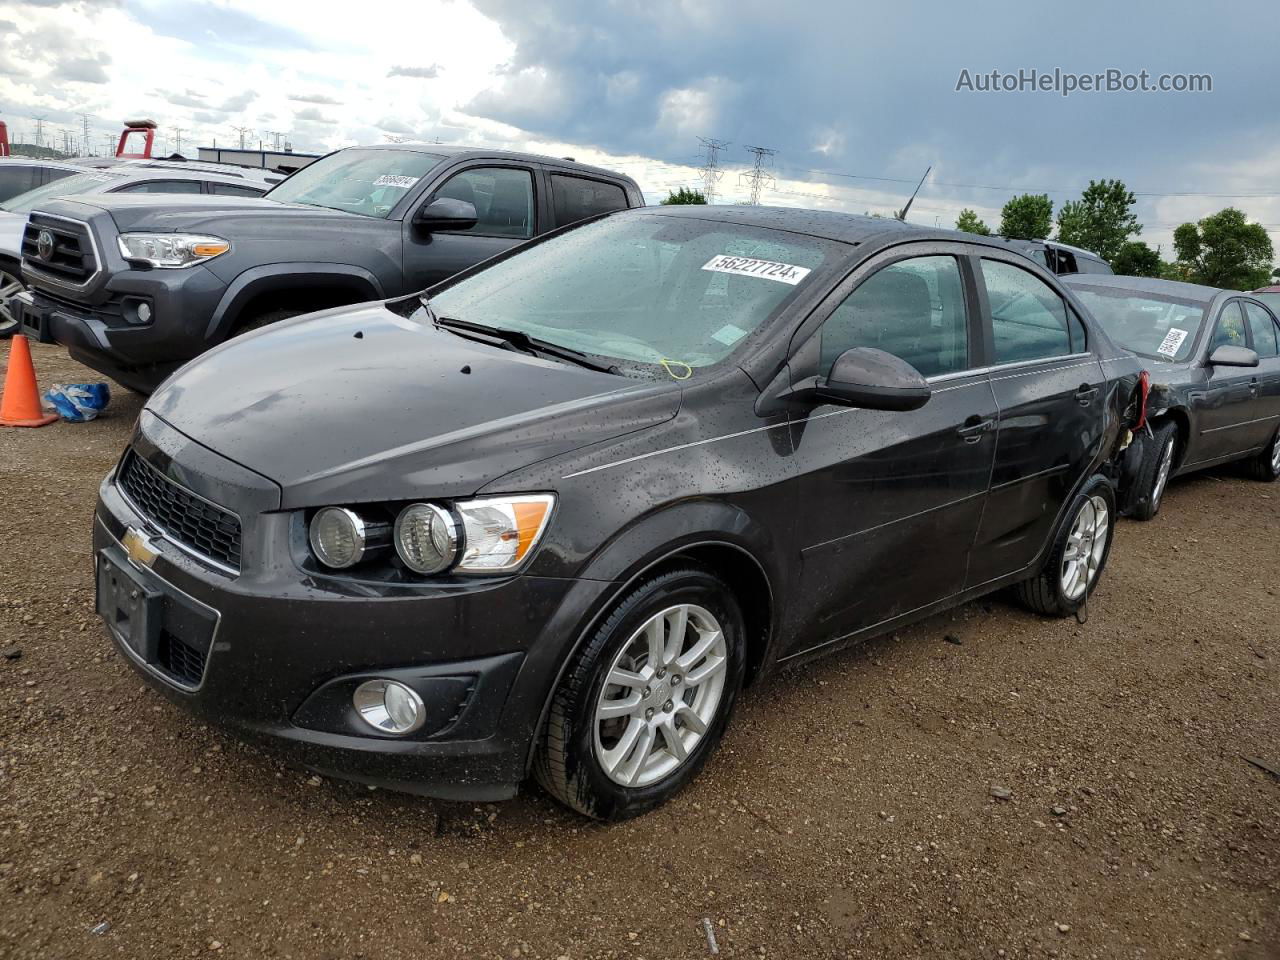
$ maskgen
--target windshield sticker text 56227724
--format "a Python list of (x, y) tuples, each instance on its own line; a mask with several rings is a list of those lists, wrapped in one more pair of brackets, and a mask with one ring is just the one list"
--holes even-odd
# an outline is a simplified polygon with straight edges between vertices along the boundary
[(728, 255), (718, 255), (707, 262), (701, 269), (717, 272), (762, 278), (793, 285), (798, 284), (811, 272), (809, 268), (771, 261)]

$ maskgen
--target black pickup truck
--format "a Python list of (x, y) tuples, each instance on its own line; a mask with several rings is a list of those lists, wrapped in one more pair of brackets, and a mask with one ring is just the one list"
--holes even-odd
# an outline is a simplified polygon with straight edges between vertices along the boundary
[(424, 289), (534, 236), (597, 214), (643, 205), (642, 192), (630, 177), (563, 159), (440, 145), (388, 144), (339, 150), (300, 170), (259, 199), (214, 196), (164, 197), (97, 196), (53, 201), (31, 214), (22, 243), (22, 275), (31, 288), (19, 301), (25, 333), (38, 340), (66, 345), (72, 357), (133, 389), (147, 394), (181, 364), (235, 335), (292, 316), (353, 303), (385, 299)]

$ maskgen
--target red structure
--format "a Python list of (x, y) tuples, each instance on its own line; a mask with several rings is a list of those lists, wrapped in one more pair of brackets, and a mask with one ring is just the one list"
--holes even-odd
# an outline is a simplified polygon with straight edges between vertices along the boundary
[(10, 146), (8, 137), (7, 126), (3, 121), (0, 121), (0, 157), (6, 157), (10, 156)]
[[(120, 135), (116, 152), (116, 158), (139, 159), (151, 158), (157, 124), (154, 120), (125, 121), (126, 128)], [(127, 148), (136, 146), (139, 138), (143, 138), (141, 149), (134, 152), (126, 152)]]

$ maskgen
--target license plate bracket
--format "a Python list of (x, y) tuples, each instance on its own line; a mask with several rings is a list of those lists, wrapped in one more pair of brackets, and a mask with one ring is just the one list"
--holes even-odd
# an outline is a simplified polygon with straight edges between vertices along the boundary
[(124, 645), (146, 662), (153, 662), (157, 656), (163, 616), (163, 594), (147, 584), (123, 562), (112, 556), (110, 550), (102, 550), (97, 567), (97, 594), (96, 609)]

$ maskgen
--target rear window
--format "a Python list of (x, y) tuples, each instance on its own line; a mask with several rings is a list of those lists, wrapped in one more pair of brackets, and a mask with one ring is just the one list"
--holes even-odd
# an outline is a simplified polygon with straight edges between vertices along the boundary
[(260, 197), (265, 192), (265, 188), (255, 188), (245, 185), (210, 182), (207, 184), (209, 193), (217, 195), (249, 197)]
[(39, 184), (39, 168), (34, 166), (22, 164), (13, 164), (0, 162), (0, 202), (31, 190)]
[(1072, 284), (1072, 289), (1101, 325), (1111, 339), (1124, 348), (1147, 358), (1169, 362), (1184, 362), (1191, 355), (1204, 318), (1205, 303), (1105, 287), (1086, 287)]
[(551, 174), (554, 221), (556, 226), (563, 226), (599, 214), (625, 209), (628, 205), (625, 192), (622, 187), (616, 184), (563, 174)]

